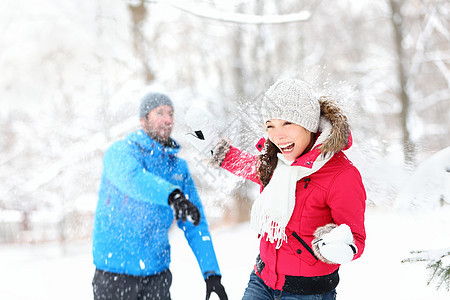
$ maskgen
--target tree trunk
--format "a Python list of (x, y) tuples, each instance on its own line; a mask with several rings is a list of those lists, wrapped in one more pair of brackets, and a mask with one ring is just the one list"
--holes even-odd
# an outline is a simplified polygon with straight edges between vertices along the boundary
[(141, 0), (141, 2), (139, 5), (135, 5), (129, 4), (128, 6), (131, 13), (133, 24), (132, 28), (133, 36), (133, 44), (136, 55), (140, 61), (142, 66), (144, 70), (144, 77), (147, 84), (152, 82), (155, 78), (155, 76), (152, 69), (151, 70), (148, 54), (148, 50), (146, 46), (146, 40), (144, 35), (142, 31), (142, 26), (147, 16), (147, 9), (145, 5), (145, 0)]
[(403, 23), (401, 11), (401, 4), (394, 0), (390, 0), (391, 10), (391, 20), (394, 32), (395, 45), (397, 56), (397, 78), (398, 76), (400, 98), (402, 105), (402, 110), (400, 115), (401, 125), (403, 133), (402, 139), (404, 156), (404, 162), (409, 165), (415, 165), (415, 146), (411, 138), (410, 129), (408, 126), (410, 106), (411, 106), (410, 100), (406, 90), (407, 76), (405, 69), (405, 56), (402, 45), (403, 41), (403, 35), (402, 31)]
[[(233, 55), (234, 59), (232, 67), (232, 80), (234, 88), (234, 94), (238, 97), (245, 96), (246, 92), (245, 85), (245, 77), (242, 46), (243, 45), (242, 28), (241, 26), (236, 26), (233, 42)], [(233, 192), (234, 206), (237, 210), (234, 214), (234, 221), (239, 222), (244, 222), (249, 220), (249, 211), (252, 203), (247, 194), (248, 186), (247, 181), (242, 184), (237, 186)], [(234, 140), (239, 143), (238, 139), (244, 138), (245, 134), (245, 126), (242, 126), (242, 120), (238, 119), (240, 128), (238, 136)], [(239, 13), (243, 13), (243, 5), (241, 4), (237, 7)], [(237, 98), (234, 105), (239, 105)]]

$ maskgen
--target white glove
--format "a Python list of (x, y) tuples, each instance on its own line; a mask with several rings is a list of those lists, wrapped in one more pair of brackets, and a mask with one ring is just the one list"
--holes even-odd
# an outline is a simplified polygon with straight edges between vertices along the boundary
[(357, 248), (354, 243), (352, 234), (349, 226), (345, 224), (341, 224), (333, 229), (329, 232), (324, 234), (318, 239), (313, 242), (317, 244), (321, 257), (322, 256), (331, 263), (340, 264), (346, 263), (351, 261), (357, 252)]
[(202, 153), (209, 155), (211, 155), (214, 148), (219, 140), (218, 130), (215, 125), (215, 123), (211, 114), (201, 107), (197, 105), (193, 105), (187, 110), (185, 117), (185, 121), (192, 131), (191, 134), (193, 136), (190, 140), (191, 144), (198, 150)]

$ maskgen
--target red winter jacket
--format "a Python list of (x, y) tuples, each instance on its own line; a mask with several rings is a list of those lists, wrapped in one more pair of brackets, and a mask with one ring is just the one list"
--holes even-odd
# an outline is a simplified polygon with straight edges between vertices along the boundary
[[(255, 268), (256, 274), (264, 281), (266, 285), (276, 290), (283, 290), (300, 294), (318, 294), (331, 291), (337, 286), (339, 280), (338, 271), (340, 264), (328, 264), (318, 259), (314, 254), (311, 243), (314, 238), (314, 233), (317, 228), (330, 223), (341, 224), (347, 224), (351, 229), (358, 251), (354, 258), (360, 257), (364, 250), (366, 234), (364, 224), (365, 203), (366, 195), (360, 174), (343, 152), (339, 150), (324, 166), (314, 173), (298, 181), (296, 189), (296, 201), (294, 211), (286, 228), (287, 242), (283, 242), (281, 248), (276, 249), (276, 243), (271, 243), (263, 236), (260, 241), (260, 251)], [(261, 185), (257, 172), (258, 160), (257, 156), (251, 155), (231, 146), (222, 163), (221, 167), (236, 175), (243, 177)], [(298, 158), (292, 165), (311, 166), (321, 152), (316, 148)], [(347, 148), (351, 146), (351, 136), (349, 132)]]

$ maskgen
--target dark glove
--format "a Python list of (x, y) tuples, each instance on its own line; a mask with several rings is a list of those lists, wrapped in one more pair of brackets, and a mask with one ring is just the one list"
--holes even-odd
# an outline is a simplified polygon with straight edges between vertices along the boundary
[(223, 285), (221, 283), (221, 276), (217, 275), (213, 275), (211, 276), (210, 276), (205, 279), (207, 291), (206, 292), (206, 300), (209, 300), (212, 292), (215, 292), (218, 296), (220, 300), (228, 300), (228, 298)]
[(176, 220), (182, 219), (183, 223), (188, 219), (196, 226), (200, 223), (200, 213), (197, 207), (188, 200), (186, 199), (184, 195), (180, 190), (176, 189), (169, 195), (168, 204), (173, 208)]

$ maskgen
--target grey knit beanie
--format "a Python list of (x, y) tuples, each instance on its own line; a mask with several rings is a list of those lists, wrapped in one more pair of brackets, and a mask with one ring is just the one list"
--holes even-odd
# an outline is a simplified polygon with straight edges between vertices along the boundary
[(262, 107), (262, 114), (265, 122), (270, 119), (279, 119), (288, 121), (297, 124), (314, 133), (318, 130), (320, 114), (320, 105), (318, 100), (310, 86), (301, 80), (293, 79), (283, 79), (278, 81), (272, 85), (264, 95)]
[(139, 113), (139, 117), (142, 118), (146, 116), (150, 111), (159, 106), (166, 105), (171, 106), (173, 109), (173, 104), (171, 100), (167, 95), (160, 93), (153, 92), (149, 92), (141, 98), (140, 102)]

